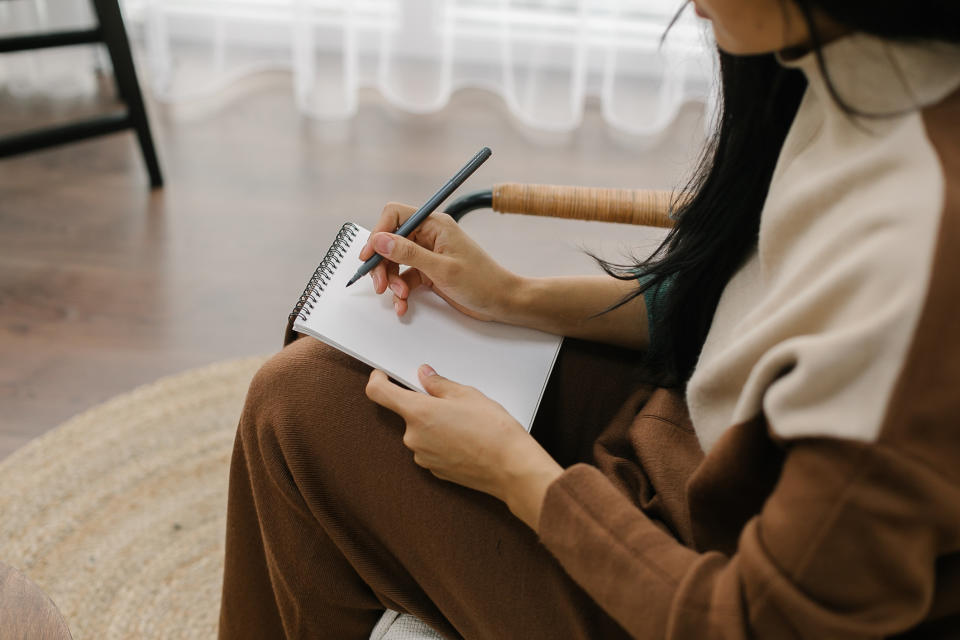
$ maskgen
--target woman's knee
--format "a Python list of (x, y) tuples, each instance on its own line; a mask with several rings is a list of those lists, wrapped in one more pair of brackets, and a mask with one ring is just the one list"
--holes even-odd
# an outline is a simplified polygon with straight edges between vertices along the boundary
[[(358, 443), (368, 442), (371, 437), (380, 440), (394, 435), (398, 441), (402, 435), (402, 421), (397, 415), (366, 398), (365, 391), (371, 367), (313, 338), (301, 338), (288, 346), (265, 363), (253, 378), (248, 393), (239, 435), (246, 441), (276, 448), (284, 457), (310, 455), (316, 464), (339, 455), (357, 457)], [(339, 465), (339, 460), (329, 460)]]
[(264, 364), (252, 380), (238, 433), (250, 473), (269, 476), (273, 486), (282, 490), (294, 500), (326, 500), (340, 488), (358, 488), (366, 475), (380, 476), (384, 468), (395, 468), (399, 465), (415, 466), (402, 444), (402, 420), (396, 415), (370, 401), (364, 391), (371, 367), (315, 340), (303, 338), (291, 344)]
[(304, 429), (317, 430), (324, 420), (348, 414), (356, 403), (365, 400), (364, 388), (370, 370), (368, 366), (315, 339), (302, 338), (290, 344), (263, 364), (252, 379), (248, 389), (239, 434), (245, 441), (269, 439), (282, 442), (289, 439), (299, 440)]

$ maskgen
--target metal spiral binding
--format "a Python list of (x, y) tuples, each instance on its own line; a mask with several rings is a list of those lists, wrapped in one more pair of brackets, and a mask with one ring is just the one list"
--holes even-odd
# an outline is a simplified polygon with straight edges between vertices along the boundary
[(291, 322), (298, 317), (302, 321), (306, 321), (327, 285), (346, 254), (349, 246), (358, 234), (358, 225), (348, 222), (342, 226), (323, 259), (308, 282), (289, 317)]

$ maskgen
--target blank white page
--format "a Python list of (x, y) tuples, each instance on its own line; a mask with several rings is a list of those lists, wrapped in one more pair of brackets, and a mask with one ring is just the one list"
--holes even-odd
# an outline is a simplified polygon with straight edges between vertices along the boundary
[(531, 329), (475, 320), (454, 309), (433, 292), (422, 287), (410, 294), (407, 313), (401, 318), (396, 317), (389, 288), (382, 296), (374, 292), (370, 278), (365, 277), (347, 289), (346, 283), (360, 265), (359, 254), (369, 235), (369, 230), (357, 227), (358, 232), (325, 286), (316, 294), (317, 302), (294, 323), (294, 329), (315, 337), (381, 370), (410, 388), (425, 392), (418, 380), (417, 370), (421, 364), (429, 364), (441, 375), (461, 384), (473, 386), (500, 404), (529, 431), (561, 343), (560, 337)]

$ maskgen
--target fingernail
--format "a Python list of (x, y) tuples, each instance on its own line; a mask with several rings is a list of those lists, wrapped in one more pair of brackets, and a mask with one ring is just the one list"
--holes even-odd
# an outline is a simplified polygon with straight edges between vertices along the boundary
[(399, 301), (395, 301), (394, 304), (395, 311), (399, 314), (400, 310), (400, 303)]
[(372, 274), (372, 278), (374, 283), (375, 289), (380, 289), (381, 277), (377, 271)]
[(396, 295), (399, 297), (402, 297), (402, 289), (400, 285), (396, 283), (392, 283), (390, 286), (391, 291)]
[(426, 377), (437, 375), (436, 371), (433, 368), (426, 364), (422, 364), (420, 368), (420, 373)]
[(395, 243), (394, 239), (390, 235), (385, 234), (375, 236), (374, 241), (374, 248), (379, 254), (388, 256), (391, 253)]

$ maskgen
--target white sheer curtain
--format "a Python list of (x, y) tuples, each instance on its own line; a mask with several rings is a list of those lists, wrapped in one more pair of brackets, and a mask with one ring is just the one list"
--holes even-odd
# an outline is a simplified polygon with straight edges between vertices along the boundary
[[(167, 102), (185, 101), (222, 89), (247, 74), (265, 70), (288, 69), (293, 77), (293, 98), (302, 112), (319, 119), (344, 119), (355, 113), (360, 88), (375, 88), (392, 104), (408, 112), (423, 113), (441, 110), (455, 90), (473, 86), (497, 92), (515, 117), (535, 130), (568, 131), (579, 125), (587, 97), (596, 97), (608, 122), (618, 129), (638, 135), (655, 134), (668, 125), (684, 101), (710, 101), (714, 63), (711, 43), (689, 9), (661, 44), (661, 39), (681, 0), (123, 0), (128, 27), (142, 42), (154, 97)], [(57, 0), (27, 0), (44, 6)], [(21, 3), (25, 0), (8, 0), (0, 5)]]

